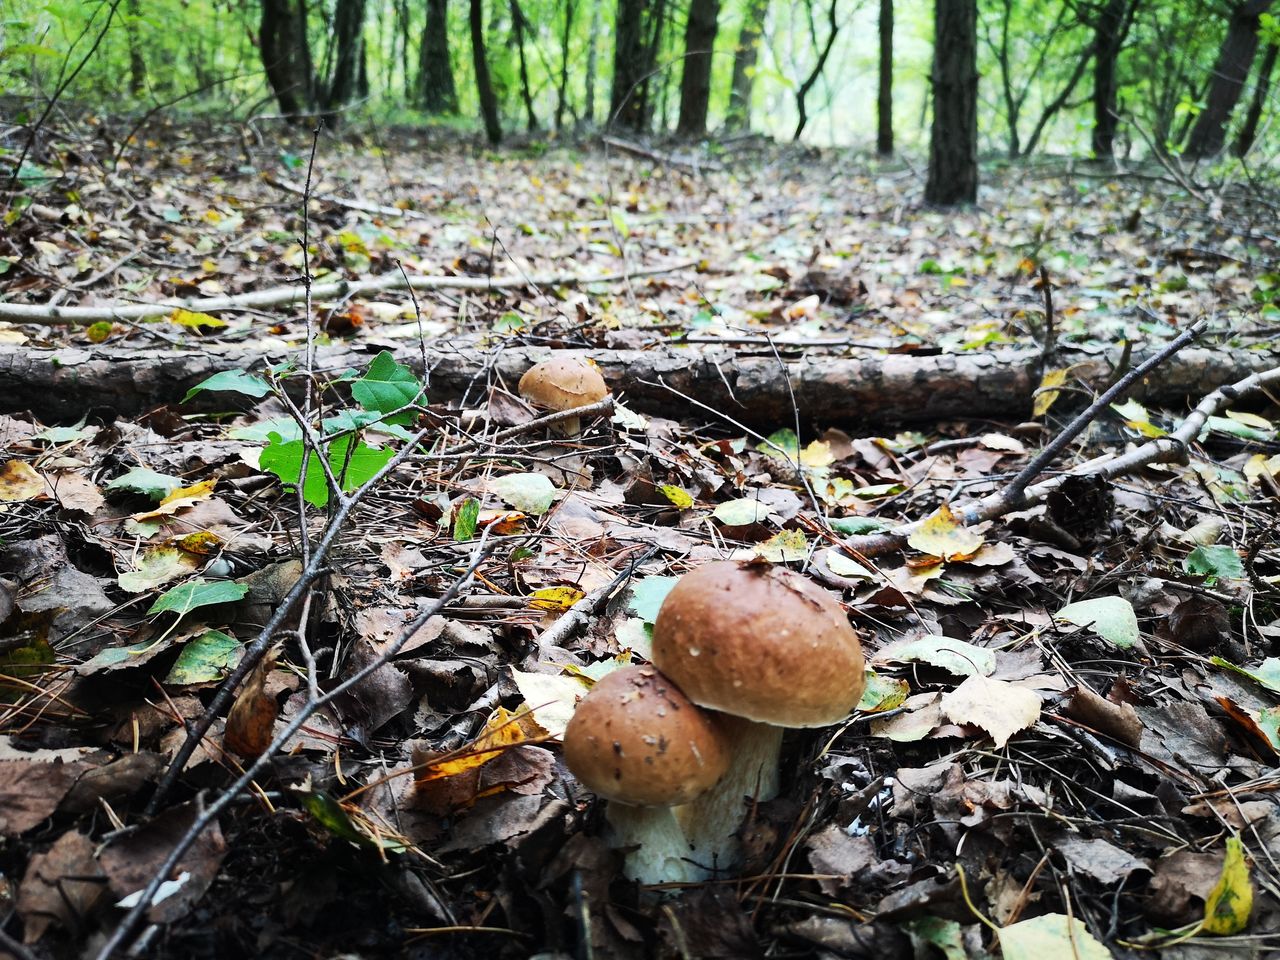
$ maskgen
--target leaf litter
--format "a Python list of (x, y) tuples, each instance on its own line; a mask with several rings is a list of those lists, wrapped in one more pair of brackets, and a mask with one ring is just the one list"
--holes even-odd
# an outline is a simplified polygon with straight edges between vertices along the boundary
[[(1003, 423), (950, 418), (913, 425), (783, 422), (749, 433), (726, 411), (642, 416), (622, 403), (572, 437), (533, 429), (513, 386), (492, 378), (460, 404), (435, 395), (396, 346), (463, 330), (494, 347), (708, 342), (743, 353), (795, 350), (826, 337), (883, 351), (970, 353), (1039, 341), (1027, 226), (986, 211), (941, 218), (903, 198), (899, 176), (849, 172), (840, 194), (781, 154), (757, 160), (786, 170), (766, 202), (751, 191), (756, 165), (699, 180), (597, 156), (495, 157), (453, 176), (462, 158), (447, 152), (391, 161), (392, 185), (359, 164), (324, 193), (389, 199), (408, 190), (435, 221), (383, 219), (317, 202), (316, 280), (404, 265), (415, 272), (499, 273), (479, 210), (500, 226), (506, 256), (523, 270), (617, 268), (620, 217), (629, 251), (652, 263), (698, 257), (714, 269), (580, 291), (382, 294), (343, 329), (336, 304), (320, 303), (328, 338), (350, 337), (368, 353), (361, 367), (323, 377), (324, 415), (292, 420), (291, 370), (253, 366), (212, 376), (191, 397), (223, 404), (214, 417), (182, 404), (71, 429), (11, 411), (1, 420), (0, 592), (0, 875), (26, 943), (60, 956), (115, 926), (133, 903), (160, 926), (154, 956), (181, 955), (200, 937), (222, 952), (285, 957), (298, 942), (317, 952), (396, 948), (435, 928), (456, 956), (522, 956), (589, 943), (597, 956), (669, 955), (677, 928), (718, 955), (1006, 957), (1196, 955), (1207, 946), (1260, 957), (1280, 946), (1277, 733), (1276, 409), (1257, 404), (1208, 417), (1189, 463), (1151, 464), (973, 524), (958, 504), (999, 490), (1071, 416), (1072, 371), (1048, 368), (1042, 391)], [(842, 597), (876, 673), (850, 723), (788, 736), (783, 791), (743, 825), (744, 879), (663, 900), (622, 880), (595, 805), (560, 762), (557, 738), (594, 679), (644, 656), (660, 603), (681, 572), (725, 556), (793, 566)], [(1089, 346), (1129, 338), (1165, 339), (1212, 304), (1245, 343), (1259, 319), (1249, 272), (1162, 255), (1194, 228), (1172, 219), (1146, 234), (1109, 234), (1123, 199), (1069, 194), (1065, 179), (1021, 182), (1009, 203), (1052, 205), (1061, 248), (1035, 244), (1063, 301), (1061, 337)], [(295, 218), (257, 181), (206, 181), (190, 143), (177, 141), (190, 163), (151, 172), (173, 266), (156, 260), (158, 225), (90, 192), (75, 215), (108, 222), (142, 253), (95, 281), (93, 296), (155, 300), (181, 290), (237, 294), (286, 282), (302, 265)], [(219, 326), (188, 315), (95, 331), (11, 325), (16, 337), (91, 353), (97, 344), (296, 342), (306, 329), (298, 306), (266, 318), (227, 313)], [(1095, 456), (1117, 457), (1176, 428), (1180, 415), (1130, 401), (1099, 417), (1058, 464), (1067, 472)], [(78, 268), (23, 240), (12, 290), (28, 302), (119, 257), (106, 241)], [(261, 755), (254, 783), (160, 876), (205, 804)], [(351, 520), (288, 617), (274, 617), (340, 510)], [(189, 756), (179, 750), (230, 673), (248, 676)], [(892, 550), (839, 549), (910, 521), (924, 521)], [(262, 242), (215, 255), (208, 225)], [(475, 575), (410, 637), (401, 637), (472, 565)], [(425, 430), (409, 454), (354, 504), (347, 500)], [(246, 667), (246, 653), (270, 623), (271, 654)], [(1239, 251), (1238, 239), (1206, 227), (1203, 242)], [(57, 249), (73, 237), (58, 224), (39, 239)], [(158, 877), (164, 896), (143, 905), (136, 895)], [(622, 202), (596, 218), (610, 187)]]

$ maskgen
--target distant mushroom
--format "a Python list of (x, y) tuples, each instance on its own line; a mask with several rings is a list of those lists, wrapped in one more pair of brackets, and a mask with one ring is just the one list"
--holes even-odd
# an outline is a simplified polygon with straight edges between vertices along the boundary
[(633, 879), (647, 884), (698, 879), (702, 873), (691, 863), (689, 845), (672, 812), (672, 807), (687, 803), (714, 785), (729, 767), (728, 744), (713, 715), (691, 704), (678, 688), (652, 666), (621, 668), (603, 677), (577, 706), (563, 737), (565, 763), (581, 783), (608, 802), (606, 814), (611, 829), (613, 846), (628, 850), (624, 872)]
[(842, 720), (856, 708), (863, 690), (865, 665), (858, 636), (837, 600), (802, 575), (768, 563), (716, 562), (702, 566), (682, 577), (663, 602), (655, 623), (652, 648), (654, 665), (674, 682), (695, 705), (725, 714), (723, 725), (732, 741), (730, 768), (715, 786), (675, 812), (696, 861), (705, 869), (730, 870), (741, 858), (737, 835), (750, 803), (772, 799), (778, 791), (778, 766), (783, 728), (822, 727)]
[[(609, 390), (597, 366), (589, 360), (576, 356), (557, 355), (534, 365), (521, 378), (518, 388), (521, 397), (533, 406), (546, 411), (557, 412), (593, 404), (608, 396)], [(581, 427), (577, 417), (560, 422), (557, 433), (562, 436), (575, 436)]]

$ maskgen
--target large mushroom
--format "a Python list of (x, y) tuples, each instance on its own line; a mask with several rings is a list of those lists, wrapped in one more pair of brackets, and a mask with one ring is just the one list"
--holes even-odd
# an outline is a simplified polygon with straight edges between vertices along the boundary
[(664, 600), (655, 623), (652, 648), (654, 665), (675, 683), (692, 703), (725, 715), (722, 725), (733, 739), (730, 768), (715, 786), (675, 812), (696, 862), (709, 871), (732, 869), (741, 858), (737, 833), (751, 803), (771, 799), (777, 794), (779, 753), (784, 728), (823, 727), (843, 720), (856, 708), (864, 687), (864, 662), (860, 642), (840, 604), (831, 595), (798, 573), (765, 562), (723, 562), (707, 564), (683, 576)]
[[(536, 408), (553, 412), (559, 412), (593, 404), (605, 398), (610, 392), (597, 366), (590, 360), (575, 356), (559, 354), (532, 366), (521, 378), (518, 389), (522, 398)], [(556, 432), (563, 436), (575, 436), (581, 428), (577, 417), (561, 422)]]
[(600, 679), (576, 708), (563, 737), (565, 761), (579, 781), (609, 803), (606, 812), (613, 846), (627, 850), (625, 874), (645, 884), (699, 879), (703, 874), (690, 859), (690, 847), (671, 809), (689, 802), (718, 782), (730, 765), (728, 742), (714, 715), (693, 705), (672, 682), (652, 666), (620, 668)]

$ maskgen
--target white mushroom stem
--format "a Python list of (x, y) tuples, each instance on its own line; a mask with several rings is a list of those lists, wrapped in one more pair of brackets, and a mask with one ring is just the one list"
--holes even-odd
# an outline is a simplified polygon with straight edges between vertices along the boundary
[(704, 879), (706, 875), (693, 860), (688, 841), (671, 807), (640, 807), (611, 801), (607, 803), (606, 816), (610, 830), (609, 842), (612, 847), (627, 851), (623, 871), (625, 876), (642, 884), (683, 883)]
[(692, 851), (686, 855), (695, 860), (700, 880), (732, 870), (741, 864), (742, 853), (739, 833), (752, 804), (776, 798), (779, 788), (779, 763), (783, 729), (777, 726), (724, 715), (720, 716), (733, 744), (730, 768), (712, 788), (687, 804), (675, 808), (674, 814)]

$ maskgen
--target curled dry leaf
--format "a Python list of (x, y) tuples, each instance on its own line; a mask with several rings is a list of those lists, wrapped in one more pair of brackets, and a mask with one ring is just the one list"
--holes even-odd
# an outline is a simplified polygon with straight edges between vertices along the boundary
[(279, 707), (275, 698), (267, 695), (264, 690), (266, 678), (276, 663), (277, 651), (271, 649), (249, 675), (228, 712), (225, 725), (223, 743), (225, 748), (247, 760), (257, 759), (267, 748), (273, 737), (274, 724), (279, 712)]

